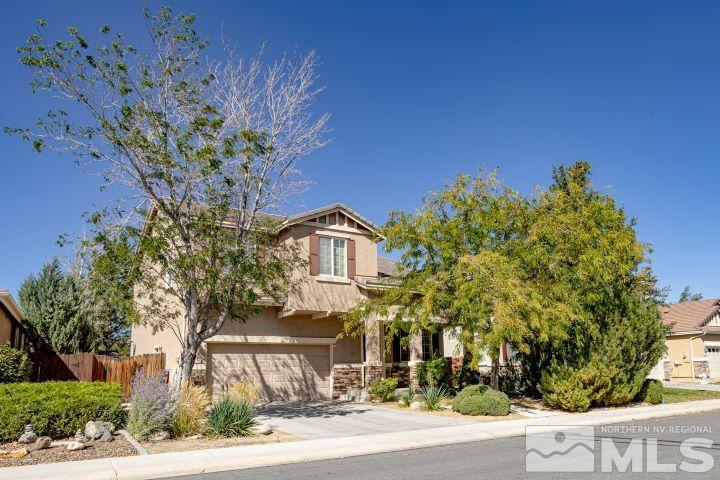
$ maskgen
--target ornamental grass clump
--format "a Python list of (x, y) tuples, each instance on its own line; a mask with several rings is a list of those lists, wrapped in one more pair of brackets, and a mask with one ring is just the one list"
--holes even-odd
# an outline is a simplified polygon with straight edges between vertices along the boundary
[(181, 392), (177, 407), (175, 411), (172, 423), (172, 432), (175, 437), (183, 437), (198, 434), (204, 432), (206, 421), (206, 411), (211, 403), (211, 398), (206, 388), (202, 386), (194, 385), (188, 382), (184, 382)]
[(169, 385), (165, 383), (161, 375), (147, 375), (143, 372), (139, 372), (132, 378), (130, 409), (127, 424), (127, 431), (137, 439), (146, 439), (158, 432), (170, 429), (177, 404), (176, 399)]
[(246, 436), (252, 435), (251, 429), (256, 412), (253, 406), (245, 402), (239, 401), (231, 396), (225, 395), (218, 400), (211, 408), (208, 414), (207, 427), (207, 433), (214, 436), (223, 437)]

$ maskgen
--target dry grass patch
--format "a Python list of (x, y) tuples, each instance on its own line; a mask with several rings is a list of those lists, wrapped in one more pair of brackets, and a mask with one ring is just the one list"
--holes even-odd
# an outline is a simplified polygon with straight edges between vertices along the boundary
[(261, 444), (291, 442), (303, 440), (306, 438), (293, 435), (282, 431), (274, 430), (271, 434), (265, 435), (255, 435), (244, 437), (233, 437), (227, 438), (205, 437), (197, 439), (186, 438), (172, 439), (156, 442), (145, 442), (141, 444), (152, 454), (172, 452), (199, 450)]

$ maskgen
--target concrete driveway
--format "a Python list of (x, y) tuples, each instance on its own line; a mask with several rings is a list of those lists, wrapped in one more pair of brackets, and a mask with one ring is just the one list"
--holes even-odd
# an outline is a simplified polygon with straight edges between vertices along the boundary
[(259, 408), (257, 420), (283, 431), (310, 439), (326, 438), (417, 430), (429, 428), (461, 425), (470, 423), (450, 418), (419, 412), (399, 410), (349, 402), (293, 402), (291, 403), (272, 403)]

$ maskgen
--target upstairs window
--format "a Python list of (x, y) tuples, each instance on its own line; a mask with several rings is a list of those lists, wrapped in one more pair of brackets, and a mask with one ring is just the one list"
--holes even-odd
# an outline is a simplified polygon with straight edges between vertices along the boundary
[(319, 236), (319, 271), (320, 275), (340, 277), (347, 277), (347, 241), (343, 238)]

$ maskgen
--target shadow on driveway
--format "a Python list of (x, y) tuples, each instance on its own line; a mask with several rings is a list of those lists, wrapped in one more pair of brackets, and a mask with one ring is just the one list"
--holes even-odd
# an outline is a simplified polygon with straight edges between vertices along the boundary
[(329, 418), (341, 416), (356, 415), (365, 413), (371, 410), (371, 407), (367, 407), (351, 402), (310, 401), (308, 402), (282, 402), (270, 403), (257, 408), (258, 415), (276, 418), (290, 419), (301, 418)]

